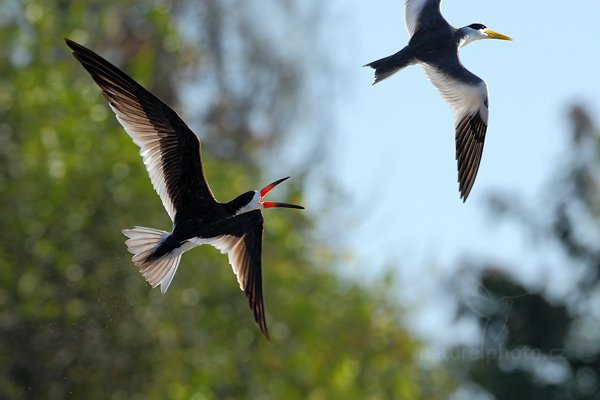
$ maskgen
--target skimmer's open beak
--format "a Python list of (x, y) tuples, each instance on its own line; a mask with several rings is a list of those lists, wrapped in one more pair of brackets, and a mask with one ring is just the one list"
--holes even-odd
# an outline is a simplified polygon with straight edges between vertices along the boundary
[(278, 180), (266, 186), (260, 190), (260, 194), (261, 198), (260, 197), (259, 203), (263, 205), (263, 208), (285, 208), (304, 209), (304, 207), (297, 205), (279, 202), (263, 201), (263, 198), (273, 189), (282, 182), (290, 178), (286, 177)]

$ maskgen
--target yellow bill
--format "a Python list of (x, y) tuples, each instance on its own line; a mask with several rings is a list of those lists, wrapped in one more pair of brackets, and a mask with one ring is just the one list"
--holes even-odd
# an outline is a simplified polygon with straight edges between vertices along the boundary
[(486, 34), (487, 34), (488, 38), (494, 39), (507, 40), (511, 41), (514, 40), (510, 37), (505, 35), (491, 30), (492, 29), (487, 28), (482, 31)]

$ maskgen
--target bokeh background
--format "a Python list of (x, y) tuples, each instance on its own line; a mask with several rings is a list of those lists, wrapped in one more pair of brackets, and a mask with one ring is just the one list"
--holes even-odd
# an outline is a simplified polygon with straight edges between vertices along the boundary
[[(594, 36), (600, 5), (589, 1), (572, 7), (511, 2), (483, 4), (473, 0), (444, 2), (443, 13), (456, 27), (479, 22), (515, 38), (515, 42), (479, 41), (460, 51), (464, 64), (488, 83), (492, 115), (482, 165), (472, 195), (464, 205), (458, 196), (451, 111), (418, 67), (412, 67), (373, 87), (371, 71), (360, 66), (396, 51), (406, 43), (402, 0), (344, 1), (237, 0), (73, 1), (0, 0), (0, 368), (0, 398), (221, 399), (593, 399), (600, 398), (600, 285), (600, 168), (598, 114), (600, 56)], [(120, 229), (138, 224), (168, 230), (170, 222), (151, 186), (136, 146), (118, 125), (95, 84), (64, 46), (64, 37), (83, 43), (119, 66), (178, 111), (202, 140), (205, 171), (214, 193), (223, 201), (285, 175), (293, 178), (277, 190), (278, 199), (306, 205), (305, 212), (266, 211), (263, 256), (264, 292), (272, 343), (262, 338), (223, 254), (206, 246), (187, 253), (167, 295), (148, 287), (130, 261)]]

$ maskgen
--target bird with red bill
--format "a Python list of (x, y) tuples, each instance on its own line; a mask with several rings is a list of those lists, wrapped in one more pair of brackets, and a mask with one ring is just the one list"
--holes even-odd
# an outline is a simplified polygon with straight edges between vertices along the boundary
[(172, 232), (138, 226), (122, 230), (134, 264), (152, 287), (160, 286), (162, 293), (166, 292), (176, 273), (183, 253), (201, 244), (210, 244), (227, 255), (240, 287), (246, 296), (260, 330), (265, 337), (269, 338), (265, 314), (262, 286), (262, 242), (263, 220), (261, 208), (287, 208), (304, 209), (298, 205), (267, 201), (263, 201), (264, 196), (289, 177), (280, 179), (259, 190), (249, 191), (226, 203), (217, 202), (204, 175), (201, 157), (201, 143), (197, 136), (172, 109), (121, 70), (97, 54), (81, 45), (66, 39), (67, 45), (72, 49), (74, 57), (81, 63), (100, 87), (118, 121), (139, 148), (152, 183), (173, 223)]

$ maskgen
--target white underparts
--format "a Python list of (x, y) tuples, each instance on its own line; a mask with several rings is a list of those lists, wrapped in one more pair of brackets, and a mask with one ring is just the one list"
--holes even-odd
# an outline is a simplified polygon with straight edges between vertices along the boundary
[[(161, 286), (161, 292), (165, 293), (173, 279), (178, 267), (183, 253), (195, 247), (205, 244), (209, 244), (215, 247), (223, 253), (227, 253), (238, 244), (240, 238), (225, 235), (213, 238), (192, 238), (184, 242), (178, 247), (167, 254), (159, 258), (148, 262), (147, 257), (153, 253), (156, 248), (170, 233), (152, 228), (140, 227), (135, 227), (132, 229), (123, 229), (123, 234), (129, 238), (126, 242), (129, 252), (133, 254), (132, 260), (146, 280), (153, 287)], [(234, 267), (234, 273), (238, 273)]]

